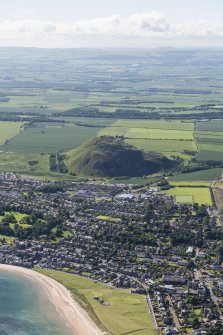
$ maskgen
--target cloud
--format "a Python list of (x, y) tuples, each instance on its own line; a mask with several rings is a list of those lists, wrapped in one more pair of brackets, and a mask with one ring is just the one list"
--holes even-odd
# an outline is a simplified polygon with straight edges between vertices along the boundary
[(176, 25), (176, 33), (183, 36), (183, 35), (199, 37), (209, 37), (214, 36), (219, 37), (223, 36), (223, 22), (219, 21), (212, 21), (201, 20), (197, 21), (189, 22), (182, 24), (180, 24)]
[(0, 21), (0, 45), (61, 47), (90, 46), (132, 46), (136, 45), (145, 46), (149, 43), (153, 45), (160, 45), (187, 44), (194, 43), (195, 40), (207, 45), (213, 43), (213, 39), (220, 41), (223, 34), (223, 22), (219, 21), (207, 21), (203, 20), (191, 22), (186, 22), (178, 24), (171, 24), (161, 13), (153, 11), (148, 13), (140, 13), (132, 15), (126, 18), (117, 15), (89, 20), (78, 21), (71, 23), (61, 23), (49, 21), (33, 20), (12, 20)]

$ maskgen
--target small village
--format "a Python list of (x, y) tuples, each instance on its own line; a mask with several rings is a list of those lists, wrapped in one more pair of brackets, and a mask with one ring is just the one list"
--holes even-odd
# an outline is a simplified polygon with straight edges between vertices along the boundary
[(160, 334), (191, 334), (195, 335), (206, 334), (222, 334), (223, 320), (223, 273), (222, 269), (223, 253), (223, 233), (221, 216), (214, 207), (195, 204), (177, 204), (174, 198), (161, 193), (159, 185), (139, 186), (91, 182), (59, 181), (55, 182), (22, 177), (15, 174), (0, 172), (0, 263), (32, 268), (36, 267), (57, 270), (80, 275), (113, 287), (129, 289), (133, 293), (145, 295), (154, 326)]

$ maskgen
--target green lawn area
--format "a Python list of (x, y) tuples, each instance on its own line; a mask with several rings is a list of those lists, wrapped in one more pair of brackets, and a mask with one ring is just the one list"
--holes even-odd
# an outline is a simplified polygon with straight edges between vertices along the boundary
[(0, 121), (0, 145), (4, 144), (6, 140), (8, 140), (12, 138), (18, 134), (19, 134), (20, 131), (22, 127), (23, 123), (19, 122), (10, 122)]
[(116, 222), (120, 220), (119, 218), (112, 217), (110, 216), (100, 215), (95, 218), (106, 221), (112, 221)]
[(193, 196), (191, 195), (177, 195), (176, 198), (177, 203), (194, 203)]
[[(37, 271), (54, 279), (63, 284), (73, 295), (83, 308), (85, 308), (97, 324), (102, 325), (114, 335), (135, 334), (140, 335), (157, 335), (156, 331), (153, 329), (152, 324), (145, 300), (145, 296), (141, 295), (131, 294), (127, 290), (115, 289), (103, 284), (97, 283), (86, 278), (75, 275), (68, 274), (51, 270), (37, 269)], [(109, 306), (105, 306), (93, 299), (95, 296), (100, 297), (109, 304)]]
[[(31, 227), (31, 225), (27, 224), (20, 223), (20, 220), (25, 217), (27, 216), (27, 214), (23, 214), (18, 212), (5, 212), (5, 215), (14, 215), (15, 218), (20, 227), (24, 229)], [(15, 225), (15, 223), (11, 223), (9, 224), (10, 228), (14, 229)], [(2, 222), (2, 218), (3, 220), (4, 216), (0, 216), (0, 225)], [(10, 239), (9, 236), (8, 238)], [(11, 243), (11, 240), (10, 241)]]
[(13, 214), (17, 222), (18, 222), (22, 219), (27, 216), (27, 214), (23, 214), (18, 212), (11, 212), (6, 214)]
[(176, 187), (166, 191), (164, 192), (169, 195), (176, 196), (176, 201), (179, 202), (187, 202), (191, 203), (191, 202), (195, 203), (202, 204), (212, 205), (212, 201), (210, 192), (209, 188), (189, 187)]
[(0, 235), (0, 241), (4, 239), (7, 244), (11, 244), (16, 240), (14, 239), (16, 238), (3, 235)]
[(49, 163), (49, 159), (48, 155), (33, 154), (29, 154), (7, 153), (0, 153), (0, 170), (3, 171), (11, 171), (23, 174), (24, 173), (28, 174), (33, 172), (28, 164), (29, 161), (33, 160), (37, 160), (38, 162), (34, 172), (37, 173), (44, 173), (46, 174), (50, 172)]

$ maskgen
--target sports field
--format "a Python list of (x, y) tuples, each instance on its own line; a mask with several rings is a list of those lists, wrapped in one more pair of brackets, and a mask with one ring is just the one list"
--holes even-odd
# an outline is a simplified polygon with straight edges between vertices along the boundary
[(202, 204), (212, 205), (212, 201), (210, 192), (209, 188), (189, 187), (176, 187), (169, 190), (165, 191), (166, 194), (171, 195), (176, 197), (176, 201), (180, 203), (197, 203), (201, 205)]

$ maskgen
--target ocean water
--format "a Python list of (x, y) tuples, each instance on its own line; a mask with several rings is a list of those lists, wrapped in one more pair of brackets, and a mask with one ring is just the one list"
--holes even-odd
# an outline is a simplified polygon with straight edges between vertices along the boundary
[(0, 271), (0, 335), (70, 335), (72, 334), (66, 326), (64, 322), (57, 313), (54, 305), (50, 302), (41, 286), (32, 281), (21, 276), (2, 271)]

